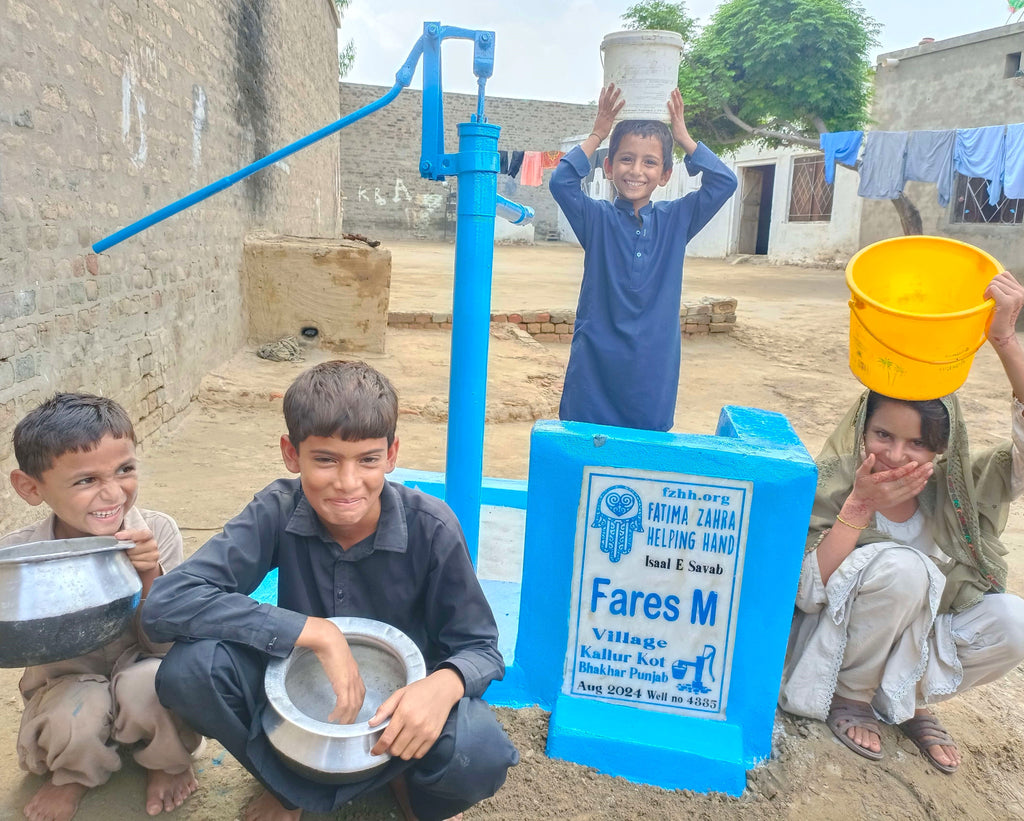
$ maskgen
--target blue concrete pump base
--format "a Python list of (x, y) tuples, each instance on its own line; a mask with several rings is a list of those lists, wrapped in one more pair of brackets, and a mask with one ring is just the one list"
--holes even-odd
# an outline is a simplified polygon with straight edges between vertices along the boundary
[(550, 719), (547, 750), (548, 756), (592, 767), (603, 773), (621, 777), (633, 782), (653, 785), (666, 789), (689, 789), (701, 792), (720, 792), (738, 796), (745, 790), (747, 769), (743, 763), (743, 741), (740, 728), (733, 724), (645, 711), (618, 705), (584, 702), (562, 694), (557, 699)]

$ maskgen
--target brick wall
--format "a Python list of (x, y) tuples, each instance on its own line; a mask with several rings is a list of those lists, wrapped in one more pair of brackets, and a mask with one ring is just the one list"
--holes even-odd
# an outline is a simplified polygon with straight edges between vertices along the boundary
[[(418, 90), (404, 89), (393, 102), (340, 132), (341, 174), (346, 229), (378, 238), (439, 240), (446, 237), (446, 197), (456, 187), (455, 177), (443, 182), (421, 179), (418, 169), (422, 129), (422, 93)], [(597, 106), (541, 101), (488, 97), (484, 108), (488, 121), (501, 127), (498, 150), (559, 150), (563, 138), (590, 133)], [(538, 240), (549, 231), (557, 231), (557, 208), (546, 187), (552, 171), (547, 170), (541, 187), (518, 186), (514, 194), (505, 193), (499, 177), (499, 193), (534, 208)], [(458, 151), (457, 123), (468, 121), (477, 108), (476, 95), (444, 94), (445, 150), (450, 154)], [(341, 110), (346, 115), (378, 99), (390, 89), (386, 87), (341, 82)], [(447, 225), (447, 239), (454, 238), (454, 222)]]
[[(492, 313), (490, 322), (500, 324), (511, 324), (537, 341), (548, 342), (571, 342), (576, 313), (573, 309), (535, 309), (509, 313)], [(680, 315), (682, 339), (710, 334), (727, 333), (735, 330), (737, 299), (725, 297), (704, 297), (697, 301), (682, 303)], [(388, 327), (418, 330), (452, 330), (452, 314), (431, 312), (389, 312), (388, 317)]]
[[(57, 390), (84, 390), (109, 395), (126, 406), (143, 441), (180, 414), (197, 394), (201, 376), (235, 351), (244, 339), (239, 274), (244, 236), (251, 230), (332, 236), (340, 234), (336, 137), (310, 148), (97, 256), (89, 252), (92, 242), (338, 118), (336, 16), (331, 0), (5, 0), (0, 10), (0, 474), (15, 468), (10, 440), (14, 424), (26, 411)], [(0, 527), (5, 530), (39, 513), (16, 500), (4, 481), (0, 490)]]

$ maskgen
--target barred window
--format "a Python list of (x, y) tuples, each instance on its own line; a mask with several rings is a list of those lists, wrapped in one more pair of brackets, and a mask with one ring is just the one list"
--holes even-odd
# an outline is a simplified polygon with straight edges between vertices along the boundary
[(955, 193), (951, 217), (952, 223), (1022, 224), (1024, 215), (1024, 199), (1007, 199), (1004, 194), (996, 205), (989, 205), (988, 184), (986, 179), (967, 177), (958, 173), (955, 176)]
[(795, 157), (793, 161), (789, 216), (790, 222), (807, 222), (830, 221), (833, 201), (833, 185), (826, 182), (824, 174), (824, 155), (819, 154), (805, 157)]

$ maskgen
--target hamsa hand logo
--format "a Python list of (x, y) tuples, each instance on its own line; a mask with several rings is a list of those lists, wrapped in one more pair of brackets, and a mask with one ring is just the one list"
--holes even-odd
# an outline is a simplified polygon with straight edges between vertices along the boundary
[(622, 556), (630, 552), (634, 533), (642, 532), (642, 500), (634, 490), (626, 486), (618, 485), (606, 489), (598, 496), (592, 527), (601, 528), (601, 551), (608, 553), (611, 562), (618, 562)]

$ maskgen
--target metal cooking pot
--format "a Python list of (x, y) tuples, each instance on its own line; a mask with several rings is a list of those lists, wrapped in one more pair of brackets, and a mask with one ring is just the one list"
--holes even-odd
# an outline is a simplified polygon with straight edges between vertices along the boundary
[(113, 537), (87, 537), (34, 542), (0, 549), (0, 667), (24, 667), (73, 658), (96, 649), (113, 640), (129, 626), (140, 599), (142, 583), (124, 550), (134, 547), (132, 542), (121, 542)]
[(371, 729), (367, 723), (382, 703), (396, 690), (426, 676), (423, 655), (413, 641), (395, 627), (375, 620), (350, 617), (329, 618), (346, 637), (365, 685), (365, 700), (353, 724), (342, 725), (328, 722), (327, 717), (335, 706), (337, 698), (314, 651), (297, 647), (285, 658), (269, 661), (265, 676), (265, 690), (268, 702), (263, 715), (263, 727), (273, 748), (290, 768), (307, 778), (322, 783), (339, 784), (365, 779), (384, 767), (391, 758), (389, 754), (375, 756), (370, 753), (389, 721)]

